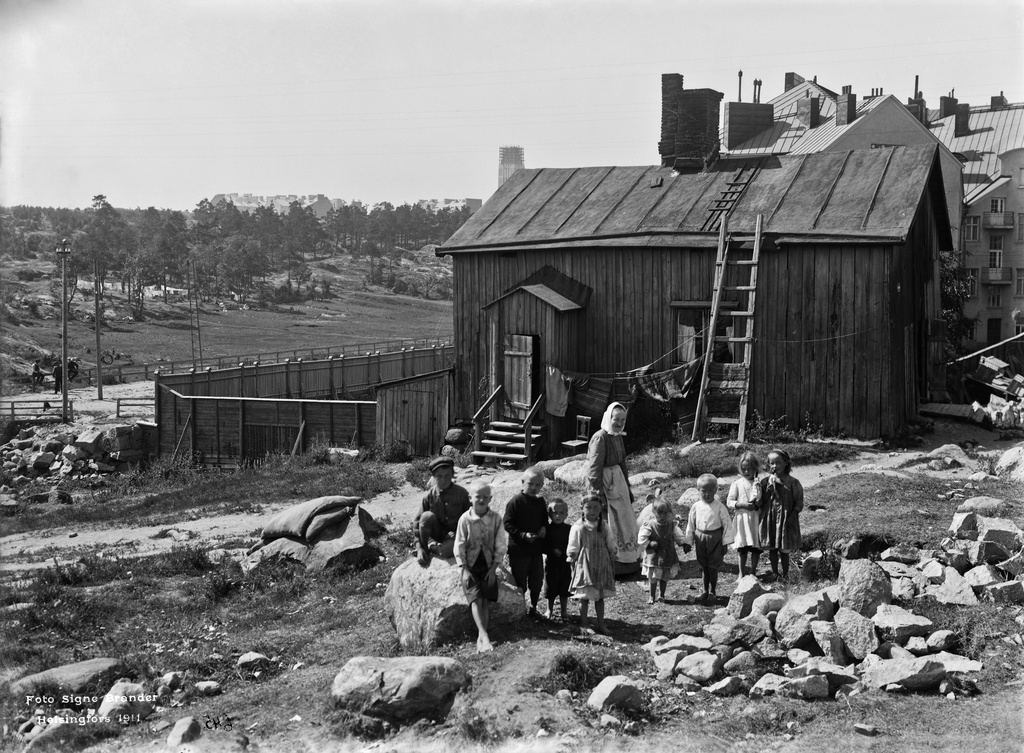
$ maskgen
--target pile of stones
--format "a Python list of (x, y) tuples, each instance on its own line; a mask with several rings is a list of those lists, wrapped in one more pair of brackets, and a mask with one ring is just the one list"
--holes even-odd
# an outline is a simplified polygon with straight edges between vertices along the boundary
[(16, 488), (38, 478), (56, 479), (98, 477), (102, 474), (127, 471), (144, 457), (144, 429), (138, 425), (119, 425), (103, 429), (88, 429), (79, 433), (60, 432), (47, 436), (37, 435), (37, 430), (31, 427), (21, 430), (16, 437), (0, 447), (4, 470), (12, 479), (12, 484)]
[[(952, 631), (938, 629), (929, 619), (892, 602), (912, 603), (915, 599), (933, 599), (943, 604), (973, 606), (983, 598), (1021, 611), (1016, 622), (1024, 624), (1024, 597), (1023, 532), (1009, 519), (986, 517), (966, 509), (955, 514), (949, 535), (938, 550), (920, 550), (905, 545), (884, 551), (878, 563), (864, 558), (843, 560), (836, 585), (802, 594), (788, 596), (761, 585), (753, 575), (741, 579), (727, 606), (717, 611), (709, 624), (673, 638), (658, 635), (643, 647), (651, 654), (658, 680), (671, 682), (687, 691), (705, 690), (724, 697), (746, 692), (751, 698), (778, 695), (810, 700), (860, 693), (867, 690), (940, 692), (950, 698), (973, 689), (968, 674), (982, 670), (982, 663), (955, 653), (960, 637)], [(1021, 635), (1015, 635), (1017, 645), (1024, 644)]]

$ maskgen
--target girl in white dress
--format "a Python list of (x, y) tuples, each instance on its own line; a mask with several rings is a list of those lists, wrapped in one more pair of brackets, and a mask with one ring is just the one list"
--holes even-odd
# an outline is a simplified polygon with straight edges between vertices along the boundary
[[(727, 507), (735, 514), (734, 523), (736, 534), (733, 546), (737, 549), (739, 556), (739, 572), (741, 578), (749, 574), (756, 576), (761, 547), (759, 534), (761, 495), (757, 477), (760, 469), (760, 464), (755, 454), (749, 451), (741, 456), (739, 464), (740, 477), (731, 485), (727, 499)], [(751, 561), (749, 571), (747, 567), (748, 555)]]

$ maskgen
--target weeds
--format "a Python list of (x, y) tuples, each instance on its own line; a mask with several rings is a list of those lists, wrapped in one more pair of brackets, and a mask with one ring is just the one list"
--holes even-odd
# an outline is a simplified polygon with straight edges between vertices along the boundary
[(541, 688), (552, 694), (562, 689), (567, 689), (573, 692), (588, 693), (607, 676), (619, 674), (633, 665), (630, 657), (595, 649), (590, 651), (572, 650), (559, 653), (556, 657), (551, 672), (540, 684)]

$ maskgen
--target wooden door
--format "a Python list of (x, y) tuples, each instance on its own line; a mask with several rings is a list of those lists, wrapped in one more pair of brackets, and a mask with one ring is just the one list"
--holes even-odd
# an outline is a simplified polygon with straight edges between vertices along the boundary
[(504, 385), (509, 407), (509, 418), (525, 419), (536, 397), (536, 383), (538, 371), (537, 359), (539, 352), (536, 336), (508, 334), (504, 337), (503, 361), (504, 369)]

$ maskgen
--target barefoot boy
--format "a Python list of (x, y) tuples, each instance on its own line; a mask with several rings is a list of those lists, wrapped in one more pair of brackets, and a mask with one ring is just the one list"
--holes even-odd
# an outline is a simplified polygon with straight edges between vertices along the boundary
[(462, 569), (462, 582), (466, 598), (478, 630), (477, 651), (482, 652), (492, 651), (492, 647), (487, 630), (489, 619), (489, 602), (496, 602), (498, 598), (496, 570), (506, 551), (507, 542), (501, 516), (489, 508), (491, 497), (491, 487), (483, 482), (477, 481), (470, 488), (471, 508), (459, 518), (455, 538), (455, 560)]
[(717, 478), (711, 474), (704, 474), (698, 478), (696, 486), (702, 498), (693, 504), (690, 510), (684, 541), (684, 552), (688, 552), (691, 544), (695, 547), (696, 559), (702, 571), (704, 592), (699, 602), (705, 604), (716, 599), (718, 573), (723, 563), (726, 542), (724, 538), (730, 526), (730, 517), (727, 509), (716, 497), (718, 487)]
[(430, 487), (422, 502), (421, 510), (414, 523), (414, 532), (417, 543), (417, 558), (420, 564), (425, 566), (429, 563), (431, 555), (447, 558), (452, 556), (453, 539), (460, 516), (470, 508), (470, 500), (467, 491), (462, 487), (454, 483), (454, 463), (452, 459), (444, 456), (435, 458), (427, 465), (432, 477)]

